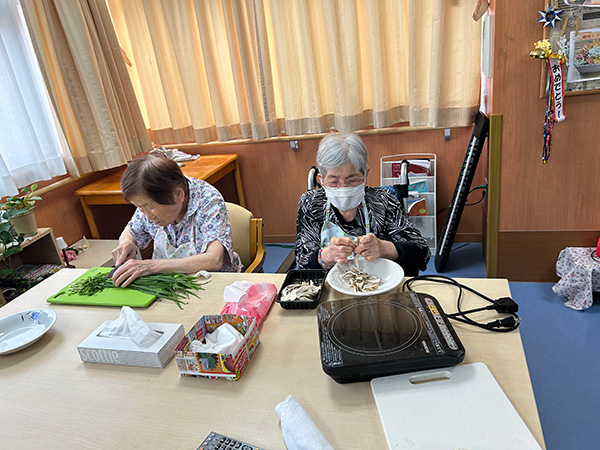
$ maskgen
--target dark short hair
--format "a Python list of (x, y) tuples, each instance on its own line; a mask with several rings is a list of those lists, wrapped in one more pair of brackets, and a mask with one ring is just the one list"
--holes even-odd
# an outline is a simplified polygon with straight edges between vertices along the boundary
[(186, 200), (189, 195), (188, 181), (175, 161), (169, 159), (161, 152), (151, 152), (136, 158), (130, 162), (121, 180), (121, 186), (124, 198), (128, 201), (131, 197), (138, 196), (144, 196), (159, 204), (166, 205), (171, 205), (175, 203), (175, 191), (177, 187), (181, 187), (185, 194)]

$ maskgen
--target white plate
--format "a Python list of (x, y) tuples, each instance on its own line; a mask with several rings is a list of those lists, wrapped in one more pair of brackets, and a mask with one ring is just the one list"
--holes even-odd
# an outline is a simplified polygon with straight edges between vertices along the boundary
[(354, 296), (367, 296), (378, 295), (389, 291), (400, 285), (404, 277), (404, 271), (402, 267), (395, 262), (387, 259), (380, 258), (374, 261), (370, 262), (366, 260), (362, 257), (358, 257), (359, 266), (362, 271), (376, 277), (380, 278), (384, 281), (377, 290), (365, 292), (357, 292), (347, 286), (342, 276), (349, 268), (347, 264), (336, 264), (329, 272), (326, 279), (330, 286), (337, 291), (344, 294)]
[(56, 315), (53, 310), (43, 308), (19, 312), (7, 317), (0, 319), (0, 355), (12, 353), (27, 347), (35, 342), (43, 336), (52, 326), (56, 320)]

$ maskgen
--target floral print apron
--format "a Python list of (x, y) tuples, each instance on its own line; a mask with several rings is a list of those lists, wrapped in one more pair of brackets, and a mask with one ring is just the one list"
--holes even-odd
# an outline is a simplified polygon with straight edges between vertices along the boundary
[[(331, 209), (331, 205), (329, 201), (326, 202), (326, 212), (320, 235), (321, 239), (321, 249), (329, 246), (332, 237), (348, 237), (353, 238), (356, 236), (352, 236), (347, 233), (338, 225), (330, 221)], [(370, 233), (370, 223), (369, 216), (365, 201), (363, 199), (362, 205), (365, 223), (366, 234)]]
[(194, 243), (194, 229), (192, 226), (191, 232), (190, 241), (176, 247), (169, 243), (167, 234), (164, 228), (160, 228), (157, 233), (154, 240), (153, 259), (165, 259), (182, 258), (198, 254), (197, 253)]

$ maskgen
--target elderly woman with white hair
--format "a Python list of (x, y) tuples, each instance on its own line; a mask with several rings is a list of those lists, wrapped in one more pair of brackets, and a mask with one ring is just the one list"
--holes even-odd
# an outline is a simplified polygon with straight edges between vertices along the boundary
[(384, 188), (364, 186), (368, 172), (366, 147), (360, 137), (353, 133), (332, 133), (324, 137), (319, 144), (317, 153), (318, 181), (323, 188), (311, 190), (303, 194), (299, 201), (295, 250), (297, 267), (301, 269), (318, 268), (330, 268), (336, 263), (344, 264), (351, 254), (361, 255), (370, 262), (381, 257), (400, 263), (407, 275), (418, 275), (419, 270), (425, 270), (430, 256), (427, 241), (411, 223), (404, 209), (390, 191)]

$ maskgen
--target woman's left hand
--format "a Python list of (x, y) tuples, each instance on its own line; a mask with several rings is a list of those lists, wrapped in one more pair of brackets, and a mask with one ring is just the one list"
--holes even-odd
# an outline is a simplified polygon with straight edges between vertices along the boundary
[(392, 242), (381, 240), (372, 233), (367, 234), (367, 235), (360, 237), (359, 244), (354, 250), (355, 254), (363, 256), (367, 261), (373, 261), (379, 258), (396, 259), (398, 256), (396, 248)]
[(157, 273), (157, 260), (144, 260), (130, 259), (117, 268), (113, 274), (112, 279), (114, 286), (126, 287), (136, 279), (140, 277)]

